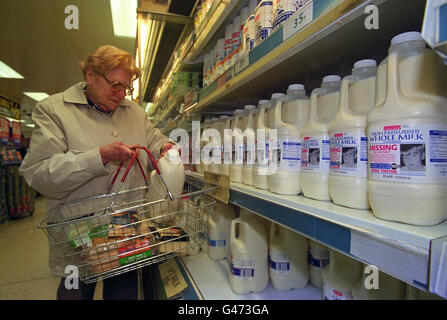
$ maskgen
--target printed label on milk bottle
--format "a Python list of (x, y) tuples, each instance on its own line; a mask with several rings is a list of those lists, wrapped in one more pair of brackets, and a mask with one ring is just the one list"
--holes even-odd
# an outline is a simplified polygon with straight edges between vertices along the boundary
[(371, 126), (369, 130), (369, 155), (370, 163), (369, 168), (370, 178), (373, 180), (382, 181), (405, 182), (426, 184), (431, 183), (447, 183), (447, 125), (438, 125), (421, 124), (417, 125), (403, 124), (395, 124), (397, 125), (377, 126)]
[(330, 161), (330, 140), (329, 136), (325, 135), (316, 135), (314, 136), (307, 136), (303, 138), (301, 148), (301, 170), (307, 172), (320, 173), (322, 174), (329, 173)]
[(231, 273), (233, 276), (237, 276), (240, 280), (249, 280), (253, 278), (254, 276), (254, 260), (249, 258), (239, 258), (235, 257), (232, 255), (230, 255), (230, 263)]
[(335, 132), (331, 137), (330, 142), (330, 173), (334, 175), (345, 176), (352, 176), (362, 178), (367, 178), (367, 168), (368, 160), (367, 156), (368, 152), (367, 145), (367, 137), (360, 133)]
[(269, 253), (269, 266), (272, 272), (280, 274), (284, 274), (289, 272), (290, 270), (290, 262), (287, 253), (277, 252), (275, 253)]
[(276, 152), (278, 167), (280, 170), (295, 171), (300, 171), (301, 153), (301, 145), (300, 141), (292, 139), (284, 138), (278, 140), (276, 150), (275, 148), (274, 153)]
[(255, 162), (256, 160), (256, 165), (260, 167), (265, 167), (268, 165), (269, 147), (269, 143), (267, 139), (263, 140), (262, 138), (262, 140), (258, 140), (256, 143), (256, 157)]
[(338, 291), (337, 290), (326, 283), (325, 282), (323, 288), (324, 300), (353, 300), (353, 296), (349, 294)]

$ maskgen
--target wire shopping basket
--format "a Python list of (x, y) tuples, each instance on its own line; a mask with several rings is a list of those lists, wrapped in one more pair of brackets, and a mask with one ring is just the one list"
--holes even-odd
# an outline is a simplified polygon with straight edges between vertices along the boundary
[[(123, 163), (119, 167), (107, 192), (104, 194), (63, 203), (52, 209), (38, 227), (44, 230), (48, 236), (50, 248), (54, 249), (64, 264), (78, 267), (79, 279), (87, 284), (130, 271), (186, 253), (202, 245), (206, 240), (203, 236), (207, 230), (207, 223), (215, 201), (208, 193), (219, 187), (190, 176), (186, 176), (182, 194), (174, 196), (170, 193), (148, 148), (140, 147), (147, 152), (166, 190), (165, 198), (149, 202), (148, 195), (151, 184), (147, 179), (135, 153), (122, 178), (117, 192), (110, 192)], [(136, 158), (146, 183), (144, 187), (121, 191), (121, 187)]]

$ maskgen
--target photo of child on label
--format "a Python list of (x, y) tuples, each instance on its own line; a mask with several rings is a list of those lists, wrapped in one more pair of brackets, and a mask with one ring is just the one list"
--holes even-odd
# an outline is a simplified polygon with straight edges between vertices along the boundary
[(320, 162), (320, 149), (313, 149), (309, 148), (309, 165), (312, 166), (318, 167)]
[(401, 164), (401, 171), (425, 172), (426, 169), (425, 164), (425, 144), (400, 144)]
[(357, 148), (355, 147), (346, 147), (342, 148), (342, 167), (345, 168), (356, 168), (357, 166)]

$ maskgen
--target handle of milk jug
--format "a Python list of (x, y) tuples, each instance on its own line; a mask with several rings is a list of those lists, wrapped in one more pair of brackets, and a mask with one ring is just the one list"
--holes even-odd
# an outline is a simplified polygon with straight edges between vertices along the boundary
[(397, 52), (393, 52), (389, 54), (387, 64), (387, 92), (386, 103), (395, 103), (396, 105), (400, 105), (398, 101), (401, 94), (400, 90), (399, 75), (399, 56)]
[(321, 91), (318, 87), (316, 90), (315, 88), (311, 95), (311, 99), (310, 112), (309, 119), (316, 121), (318, 120), (317, 113), (318, 98), (321, 94)]
[(349, 103), (349, 88), (352, 82), (349, 76), (342, 79), (340, 90), (340, 105), (339, 103), (340, 108), (344, 115), (345, 114), (352, 114), (351, 109)]

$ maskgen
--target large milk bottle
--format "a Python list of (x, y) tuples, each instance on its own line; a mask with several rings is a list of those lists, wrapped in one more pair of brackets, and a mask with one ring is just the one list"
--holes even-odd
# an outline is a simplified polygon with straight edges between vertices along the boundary
[[(406, 286), (405, 283), (376, 269), (375, 271), (370, 267), (364, 265), (364, 272), (362, 277), (354, 286), (352, 290), (353, 300), (400, 300), (404, 299)], [(378, 279), (369, 279), (375, 274), (371, 272), (377, 272)]]
[[(212, 127), (215, 131), (215, 133), (212, 139), (214, 145), (212, 149), (212, 161), (209, 168), (211, 172), (219, 174), (220, 173), (221, 151), (221, 141), (217, 138), (219, 131), (220, 123), (220, 119), (218, 118), (212, 118), (211, 121)], [(219, 133), (219, 137), (220, 139), (220, 135)]]
[(268, 129), (265, 124), (266, 118), (266, 111), (270, 104), (270, 100), (260, 100), (258, 103), (258, 111), (254, 119), (254, 127), (256, 135), (256, 152), (255, 165), (253, 168), (252, 176), (253, 180), (253, 185), (258, 188), (266, 190), (268, 189), (267, 178), (269, 145), (268, 140)]
[(322, 272), (327, 268), (330, 262), (329, 259), (329, 249), (325, 246), (313, 240), (308, 239), (308, 258), (309, 270), (310, 282), (314, 285), (319, 288), (323, 288)]
[(233, 25), (231, 23), (226, 26), (225, 36), (224, 49), (224, 70), (226, 71), (231, 65), (232, 43)]
[(278, 156), (278, 129), (276, 128), (275, 113), (276, 108), (280, 105), (286, 100), (287, 96), (282, 93), (273, 93), (271, 97), (270, 104), (266, 109), (266, 125), (268, 128), (268, 138), (269, 144), (268, 163), (268, 167), (267, 184), (270, 189), (269, 180), (270, 176), (278, 171), (278, 163), (279, 165)]
[(294, 289), (301, 289), (307, 286), (309, 279), (309, 273), (307, 259), (307, 238), (279, 225), (274, 223), (270, 223), (269, 248), (269, 271), (270, 281), (272, 285), (276, 290), (283, 291)]
[(232, 159), (232, 163), (230, 167), (230, 180), (234, 182), (242, 183), (242, 173), (243, 157), (244, 149), (242, 129), (242, 119), (245, 114), (244, 110), (239, 109), (234, 111), (234, 117), (232, 127), (232, 137), (233, 135), (232, 144), (232, 150), (233, 154)]
[(242, 182), (247, 185), (253, 185), (252, 177), (252, 173), (255, 160), (255, 155), (256, 149), (255, 144), (256, 138), (254, 128), (254, 117), (257, 112), (256, 106), (252, 105), (246, 105), (245, 108), (247, 114), (244, 121), (244, 158), (244, 162), (242, 170)]
[(233, 24), (232, 22), (233, 27), (232, 40), (232, 49), (230, 65), (234, 65), (237, 60), (239, 55), (240, 43), (240, 37), (241, 17), (242, 16), (238, 15), (233, 18)]
[(329, 124), (336, 116), (339, 104), (340, 77), (335, 75), (325, 76), (322, 82), (322, 86), (313, 90), (311, 96), (311, 104), (309, 118), (304, 127), (302, 132), (300, 185), (304, 196), (320, 200), (330, 201), (328, 187), (328, 183), (330, 164), (330, 147)]
[(211, 260), (221, 260), (229, 257), (229, 245), (231, 225), (232, 220), (236, 219), (236, 214), (233, 205), (229, 204), (227, 205), (217, 201), (210, 216), (208, 220), (208, 255)]
[(447, 209), (447, 68), (433, 51), (426, 48), (419, 32), (411, 32), (396, 36), (392, 40), (388, 58), (379, 65), (377, 79), (377, 93), (376, 108), (369, 112), (367, 117), (369, 150), (369, 175), (368, 188), (370, 204), (375, 215), (382, 219), (427, 226), (438, 224), (446, 218)]
[(353, 300), (352, 289), (362, 276), (362, 264), (356, 260), (334, 250), (330, 249), (330, 263), (327, 269), (323, 271), (322, 275), (323, 281), (323, 300)]
[(232, 160), (232, 135), (229, 133), (225, 135), (225, 130), (231, 130), (233, 117), (225, 116), (221, 116), (222, 121), (221, 129), (220, 133), (223, 144), (222, 149), (223, 155), (222, 157), (221, 174), (224, 175), (230, 176), (230, 168)]
[(300, 193), (300, 185), (299, 181), (301, 153), (301, 137), (300, 133), (307, 119), (309, 110), (309, 100), (306, 96), (303, 85), (298, 84), (294, 84), (289, 86), (286, 97), (284, 101), (277, 101), (273, 110), (273, 121), (271, 129), (277, 129), (277, 143), (276, 150), (277, 170), (267, 177), (269, 190), (276, 193), (287, 195), (296, 195)]
[(251, 292), (257, 293), (265, 290), (268, 284), (268, 247), (266, 231), (264, 224), (251, 213), (243, 209), (241, 209), (239, 218), (233, 220), (231, 224), (230, 247), (230, 274), (229, 276), (231, 289), (237, 294), (247, 294)]
[[(183, 191), (185, 176), (184, 166), (178, 151), (170, 148), (163, 157), (161, 157), (157, 164), (161, 174), (170, 192), (175, 196), (180, 195)], [(167, 192), (162, 182), (160, 177), (154, 169), (150, 175), (150, 187), (147, 197), (148, 203), (166, 198)], [(168, 200), (154, 207), (154, 209), (151, 213), (152, 217), (159, 216), (161, 217), (154, 221), (158, 223), (168, 222), (171, 216), (163, 216), (170, 212), (176, 211), (178, 207), (178, 199), (172, 201)]]
[[(211, 164), (212, 158), (212, 148), (209, 147), (207, 148), (205, 147), (211, 143), (208, 141), (212, 139), (213, 138), (209, 138), (209, 140), (206, 139), (203, 138), (205, 137), (204, 132), (206, 130), (212, 128), (212, 123), (211, 119), (206, 119), (203, 124), (202, 139), (201, 143), (202, 147), (201, 154), (201, 166), (204, 172), (205, 171), (210, 171)], [(203, 139), (205, 140), (204, 142)], [(207, 158), (209, 159), (204, 159)]]
[(330, 173), (328, 185), (330, 197), (334, 203), (358, 209), (370, 209), (367, 193), (367, 166), (368, 162), (367, 153), (366, 116), (369, 111), (375, 107), (375, 87), (377, 68), (376, 60), (367, 60), (356, 61), (351, 75), (344, 78), (341, 84), (339, 108), (336, 117), (330, 124), (329, 130), (330, 136)]

